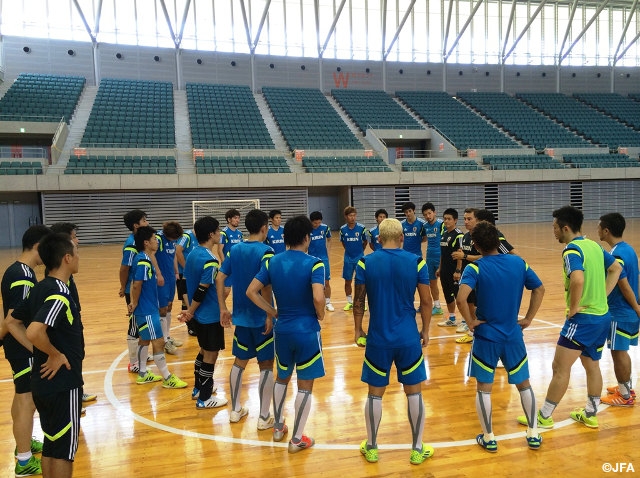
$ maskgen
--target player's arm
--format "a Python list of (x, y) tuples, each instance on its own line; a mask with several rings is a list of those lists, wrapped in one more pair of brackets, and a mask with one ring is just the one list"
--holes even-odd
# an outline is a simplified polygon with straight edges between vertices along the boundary
[(477, 320), (471, 313), (470, 308), (468, 304), (467, 299), (472, 291), (472, 289), (469, 285), (465, 284), (460, 284), (456, 298), (456, 304), (463, 318), (471, 331), (478, 325), (483, 322)]
[(314, 306), (316, 311), (316, 315), (319, 321), (323, 320), (325, 315), (325, 305), (324, 284), (312, 283), (312, 290)]
[(220, 264), (222, 264), (226, 258), (225, 257), (223, 251), (224, 247), (222, 242), (219, 243), (214, 245), (215, 250), (214, 254), (218, 259)]
[[(207, 293), (212, 293), (211, 291), (210, 284), (206, 284), (200, 283), (198, 287), (194, 293), (190, 304), (187, 310), (182, 311), (178, 316), (178, 318), (181, 322), (185, 322), (190, 320), (193, 318), (196, 311), (204, 300)], [(220, 318), (220, 324), (224, 327), (230, 326), (230, 321), (227, 323), (223, 322), (222, 315)]]
[(365, 345), (358, 342), (361, 337), (366, 337), (362, 327), (366, 297), (366, 285), (355, 283), (355, 291), (353, 299), (353, 306), (354, 328), (355, 333), (354, 340), (357, 345), (361, 347)]
[(184, 268), (186, 263), (186, 260), (184, 256), (184, 249), (182, 245), (178, 244), (176, 244), (176, 251), (175, 255), (177, 262), (180, 266), (180, 267)]
[(164, 278), (158, 265), (157, 260), (155, 256), (155, 253), (151, 254), (149, 254), (150, 259), (153, 266), (156, 272), (157, 284), (160, 287), (164, 286), (165, 282), (165, 278)]
[[(254, 278), (247, 288), (246, 293), (247, 297), (258, 307), (263, 310), (269, 315), (273, 317), (277, 317), (277, 310), (272, 306), (270, 302), (266, 301), (261, 292), (265, 286), (261, 281), (256, 278)], [(323, 304), (323, 311), (324, 309), (324, 290), (323, 292), (322, 298)], [(315, 301), (315, 289), (314, 291), (314, 303)]]
[(53, 379), (61, 367), (65, 366), (67, 370), (71, 369), (70, 363), (64, 354), (51, 344), (47, 332), (48, 325), (41, 322), (33, 321), (26, 330), (27, 337), (34, 346), (48, 356), (46, 362), (42, 364), (40, 371), (41, 377), (49, 380)]
[(130, 266), (125, 265), (121, 265), (119, 271), (119, 276), (120, 286), (119, 295), (120, 297), (124, 297), (125, 293), (126, 285), (127, 284), (130, 267)]
[(623, 297), (640, 318), (640, 306), (637, 301), (636, 296), (628, 281), (627, 277), (619, 279), (617, 284)]
[(618, 284), (620, 275), (622, 271), (622, 267), (618, 261), (614, 259), (607, 269), (606, 280), (606, 289), (607, 297), (611, 293), (617, 284)]
[(422, 328), (420, 332), (423, 347), (427, 345), (429, 341), (429, 328), (432, 316), (433, 301), (431, 295), (430, 285), (428, 284), (419, 283), (417, 288), (420, 301), (420, 311), (422, 322)]
[(545, 287), (541, 284), (540, 286), (532, 290), (531, 293), (528, 309), (523, 319), (518, 320), (518, 324), (520, 325), (522, 329), (528, 327), (535, 316), (541, 305), (545, 291)]
[(573, 270), (569, 277), (569, 307), (568, 318), (572, 317), (581, 311), (580, 301), (582, 297), (584, 286), (584, 270)]
[(142, 289), (142, 281), (138, 280), (134, 280), (131, 285), (130, 292), (130, 302), (128, 306), (128, 310), (130, 314), (134, 313), (135, 309), (137, 308)]
[(218, 300), (220, 315), (220, 321), (223, 326), (226, 327), (230, 326), (232, 321), (231, 313), (228, 309), (225, 298), (225, 286), (224, 284), (225, 280), (228, 276), (224, 273), (222, 271), (218, 271), (215, 279), (216, 285), (216, 289)]
[(7, 315), (4, 319), (3, 323), (3, 327), (7, 330), (2, 336), (6, 335), (6, 333), (10, 333), (13, 337), (18, 342), (29, 351), (33, 352), (33, 346), (28, 338), (26, 333), (26, 329), (23, 322), (17, 319), (12, 315), (13, 309), (8, 311)]

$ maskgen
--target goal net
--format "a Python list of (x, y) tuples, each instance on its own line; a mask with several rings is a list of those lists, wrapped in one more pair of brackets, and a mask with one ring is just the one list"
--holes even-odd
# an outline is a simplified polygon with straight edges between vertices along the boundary
[(226, 226), (225, 214), (230, 209), (237, 209), (240, 213), (240, 229), (244, 230), (245, 218), (248, 211), (260, 208), (260, 199), (245, 199), (243, 200), (220, 200), (198, 201), (192, 201), (193, 223), (198, 219), (204, 216), (211, 216), (218, 220), (221, 228)]

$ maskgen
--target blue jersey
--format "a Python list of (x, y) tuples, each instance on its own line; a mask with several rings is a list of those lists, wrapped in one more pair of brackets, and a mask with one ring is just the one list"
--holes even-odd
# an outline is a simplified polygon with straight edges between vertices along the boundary
[(161, 230), (156, 235), (158, 243), (158, 248), (155, 255), (157, 263), (161, 273), (165, 279), (165, 284), (175, 280), (175, 249), (176, 243), (167, 238)]
[(220, 242), (223, 246), (223, 255), (226, 257), (229, 251), (234, 245), (243, 242), (243, 234), (240, 229), (232, 230), (228, 225), (222, 229), (221, 234)]
[(133, 279), (133, 272), (134, 260), (138, 252), (135, 246), (134, 234), (132, 232), (126, 240), (123, 246), (123, 257), (121, 263), (121, 265), (129, 267), (129, 272), (125, 289), (125, 293), (130, 293), (130, 289), (131, 283)]
[[(193, 230), (186, 230), (177, 242), (178, 246), (182, 247), (182, 252), (185, 260), (185, 262), (189, 254), (198, 243), (197, 239)], [(178, 263), (178, 270), (181, 275), (185, 272), (183, 266)]]
[(441, 253), (440, 244), (442, 233), (444, 227), (443, 220), (439, 218), (432, 224), (425, 220), (423, 228), (427, 238), (427, 250), (426, 255), (428, 259), (439, 259)]
[[(626, 278), (635, 295), (636, 301), (638, 303), (638, 289), (639, 283), (638, 279), (639, 273), (638, 262), (638, 258), (633, 248), (627, 243), (623, 241), (618, 243), (611, 249), (611, 253), (621, 265), (623, 268), (620, 278)], [(636, 313), (622, 295), (618, 285), (614, 289), (608, 297), (609, 309), (613, 320), (619, 322), (638, 323), (639, 319)]]
[(365, 226), (360, 223), (356, 223), (352, 229), (345, 223), (340, 229), (340, 241), (344, 244), (345, 248), (344, 257), (352, 260), (356, 260), (364, 255), (364, 248), (367, 243), (367, 231)]
[(310, 242), (308, 250), (309, 255), (323, 259), (328, 260), (327, 239), (332, 237), (330, 227), (325, 224), (320, 224), (317, 228), (313, 229), (310, 236)]
[(215, 279), (219, 268), (219, 261), (208, 248), (196, 244), (186, 260), (184, 275), (186, 279), (187, 295), (190, 304), (193, 300), (193, 296), (200, 284), (209, 285), (208, 289), (201, 304), (195, 311), (194, 316), (199, 323), (204, 324), (210, 324), (220, 321), (219, 308)]
[(522, 330), (517, 321), (524, 288), (531, 290), (541, 287), (542, 283), (536, 274), (523, 259), (514, 255), (502, 254), (484, 256), (465, 267), (460, 281), (460, 285), (465, 284), (475, 290), (477, 302), (476, 309), (477, 319), (485, 322), (474, 329), (474, 334), (487, 340), (495, 342), (507, 341), (514, 337), (522, 337)]
[(275, 254), (283, 253), (286, 249), (283, 234), (285, 229), (281, 226), (276, 230), (271, 227), (269, 227), (265, 243), (270, 246), (273, 250)]
[(360, 259), (356, 268), (356, 284), (365, 284), (370, 312), (369, 328), (367, 335), (367, 343), (380, 347), (399, 347), (414, 343), (419, 335), (416, 324), (415, 316), (414, 297), (418, 284), (430, 284), (425, 260), (405, 250), (399, 249), (381, 249)]
[(421, 246), (423, 238), (427, 235), (424, 229), (425, 220), (417, 218), (413, 223), (409, 223), (407, 219), (406, 219), (401, 222), (404, 235), (403, 249), (416, 255), (422, 257), (422, 250)]
[(324, 266), (321, 260), (297, 250), (288, 250), (283, 253), (275, 256), (267, 262), (263, 262), (262, 266), (255, 278), (265, 286), (271, 284), (278, 307), (278, 318), (274, 327), (274, 334), (293, 334), (315, 332), (320, 330), (313, 299), (312, 284), (320, 284), (324, 287), (325, 279)]
[(238, 292), (233, 294), (233, 325), (255, 328), (265, 326), (266, 313), (252, 302), (247, 296), (245, 292), (255, 276), (259, 271), (263, 263), (269, 261), (274, 255), (273, 248), (261, 242), (250, 241), (240, 243), (231, 249), (221, 267), (220, 271), (231, 278), (233, 290)]
[(377, 224), (375, 227), (369, 230), (369, 234), (370, 242), (372, 246), (374, 251), (376, 251), (382, 248), (382, 244), (379, 241), (379, 227)]
[(159, 309), (157, 279), (156, 272), (149, 256), (144, 252), (139, 252), (134, 259), (133, 276), (133, 281), (142, 281), (140, 294), (137, 307), (132, 313), (137, 316), (159, 315)]

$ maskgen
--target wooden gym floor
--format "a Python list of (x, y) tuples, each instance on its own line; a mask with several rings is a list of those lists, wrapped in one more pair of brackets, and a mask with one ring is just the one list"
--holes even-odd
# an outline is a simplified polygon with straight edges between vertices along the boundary
[[(422, 389), (426, 408), (424, 441), (435, 446), (435, 456), (419, 466), (409, 464), (410, 434), (404, 393), (394, 377), (383, 399), (383, 416), (379, 434), (380, 459), (377, 464), (366, 463), (357, 450), (366, 433), (363, 411), (367, 388), (360, 380), (363, 351), (352, 344), (353, 315), (341, 310), (345, 303), (341, 270), (342, 248), (335, 237), (331, 248), (333, 313), (328, 312), (322, 326), (326, 375), (314, 383), (312, 410), (304, 432), (316, 438), (316, 447), (293, 456), (286, 452), (286, 442), (273, 443), (270, 431), (257, 431), (258, 398), (257, 383), (259, 373), (254, 360), (245, 371), (242, 400), (251, 412), (238, 424), (229, 424), (229, 406), (213, 410), (198, 411), (190, 397), (197, 344), (173, 313), (172, 335), (185, 342), (176, 356), (167, 356), (171, 371), (188, 382), (188, 389), (166, 390), (159, 385), (135, 386), (135, 375), (127, 372), (125, 300), (118, 298), (118, 271), (121, 255), (120, 245), (81, 245), (80, 271), (76, 276), (82, 304), (86, 346), (84, 366), (85, 391), (98, 394), (98, 400), (88, 405), (82, 425), (74, 477), (136, 476), (141, 477), (212, 476), (436, 476), (559, 476), (573, 473), (577, 476), (601, 476), (604, 464), (631, 463), (640, 471), (637, 439), (640, 434), (640, 407), (624, 408), (602, 407), (599, 415), (600, 429), (590, 429), (569, 419), (569, 411), (586, 403), (585, 371), (576, 363), (568, 391), (554, 414), (556, 429), (543, 432), (544, 441), (540, 451), (527, 450), (523, 428), (514, 419), (522, 412), (517, 390), (508, 384), (503, 368), (497, 371), (493, 394), (493, 422), (499, 445), (497, 454), (489, 454), (475, 444), (475, 437), (481, 430), (475, 411), (475, 381), (464, 376), (471, 345), (455, 343), (455, 330), (437, 327), (440, 315), (432, 320), (429, 345), (424, 349), (429, 376)], [(525, 334), (529, 354), (531, 381), (540, 405), (551, 377), (551, 363), (564, 312), (561, 260), (562, 245), (554, 239), (550, 223), (500, 226), (502, 231), (543, 280), (547, 291), (540, 312)], [(0, 414), (0, 475), (13, 476), (15, 446), (11, 430), (10, 404), (14, 393), (8, 361), (0, 359), (0, 402), (5, 404)], [(227, 330), (227, 350), (221, 353), (214, 375), (219, 392), (229, 397), (228, 376), (233, 359), (231, 355), (232, 332)], [(640, 220), (630, 220), (624, 238), (640, 251)], [(601, 364), (605, 386), (616, 384), (610, 353), (605, 351)], [(294, 416), (293, 397), (296, 389), (294, 377), (289, 388), (285, 414), (291, 428)], [(0, 265), (3, 271), (20, 254), (18, 250), (1, 250)], [(638, 381), (639, 351), (633, 347), (634, 383)], [(594, 221), (586, 223), (583, 232), (597, 240)], [(37, 418), (33, 435), (43, 438)], [(529, 303), (526, 292), (522, 304)]]

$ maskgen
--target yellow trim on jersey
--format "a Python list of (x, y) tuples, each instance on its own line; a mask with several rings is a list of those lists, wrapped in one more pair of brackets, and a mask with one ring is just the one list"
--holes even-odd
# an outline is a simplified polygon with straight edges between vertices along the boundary
[(25, 286), (33, 287), (35, 282), (27, 280), (23, 279), (24, 280), (19, 280), (12, 283), (11, 282), (10, 289), (13, 289), (14, 287), (23, 286), (27, 285)]
[(68, 320), (70, 324), (73, 324), (73, 319), (74, 321), (73, 315), (71, 312), (69, 300), (65, 297), (61, 295), (57, 294), (55, 294), (50, 296), (45, 299), (45, 302), (51, 300), (58, 300), (62, 302), (66, 305), (67, 310), (66, 311), (67, 320)]
[(467, 266), (472, 268), (473, 269), (479, 274), (479, 267), (477, 265), (473, 263), (469, 263)]
[(422, 259), (418, 262), (417, 269), (418, 273), (425, 265), (426, 267), (426, 261), (425, 263), (424, 259)]
[(312, 272), (313, 272), (320, 267), (324, 267), (324, 264), (321, 262), (320, 262), (316, 264), (312, 267)]
[(13, 379), (14, 381), (18, 378), (28, 373), (32, 370), (31, 366), (30, 366), (18, 372), (13, 375)]

